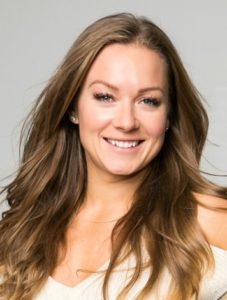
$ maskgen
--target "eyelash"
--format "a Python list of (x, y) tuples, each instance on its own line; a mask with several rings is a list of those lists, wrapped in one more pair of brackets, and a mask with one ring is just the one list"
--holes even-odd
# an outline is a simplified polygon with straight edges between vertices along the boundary
[[(94, 96), (95, 99), (102, 102), (110, 102), (114, 100), (114, 98), (111, 94), (107, 93), (95, 93)], [(143, 98), (141, 102), (144, 102), (145, 105), (158, 107), (161, 103), (157, 98), (147, 97), (149, 98)]]
[(94, 98), (98, 100), (98, 101), (109, 102), (113, 100), (113, 96), (107, 93), (95, 93), (94, 96)]
[[(141, 101), (143, 101), (145, 105), (147, 105), (145, 104), (157, 107), (162, 103), (156, 98), (148, 97), (149, 98), (145, 98)], [(145, 103), (145, 101), (149, 101), (149, 103)]]

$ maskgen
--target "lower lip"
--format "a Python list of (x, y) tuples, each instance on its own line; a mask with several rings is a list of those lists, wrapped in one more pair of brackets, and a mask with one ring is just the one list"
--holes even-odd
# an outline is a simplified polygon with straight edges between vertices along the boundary
[(104, 138), (103, 139), (108, 146), (113, 150), (119, 153), (134, 153), (138, 151), (143, 142), (140, 142), (137, 146), (133, 147), (125, 148), (118, 147), (114, 145), (109, 142)]

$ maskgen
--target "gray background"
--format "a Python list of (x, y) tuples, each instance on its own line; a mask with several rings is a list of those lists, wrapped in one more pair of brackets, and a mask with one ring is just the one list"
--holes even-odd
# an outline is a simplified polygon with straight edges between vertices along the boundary
[[(227, 1), (193, 0), (189, 1), (177, 0), (168, 1), (156, 0), (121, 1), (113, 0), (98, 1), (54, 0), (0, 0), (0, 141), (0, 180), (14, 171), (18, 164), (18, 142), (22, 122), (34, 101), (76, 37), (87, 25), (98, 18), (111, 13), (126, 11), (149, 17), (167, 32), (179, 51), (185, 65), (195, 84), (207, 102), (206, 106), (210, 117), (209, 141), (206, 146), (201, 167), (205, 171), (220, 174), (227, 174), (227, 87)], [(211, 177), (213, 181), (227, 185), (227, 177)], [(0, 185), (7, 183), (9, 179), (1, 180)]]

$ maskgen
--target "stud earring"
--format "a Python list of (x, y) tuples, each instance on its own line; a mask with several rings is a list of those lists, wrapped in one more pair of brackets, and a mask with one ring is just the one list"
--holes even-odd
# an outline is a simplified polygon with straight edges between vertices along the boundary
[(75, 124), (77, 121), (76, 117), (74, 115), (70, 114), (69, 117), (70, 121)]

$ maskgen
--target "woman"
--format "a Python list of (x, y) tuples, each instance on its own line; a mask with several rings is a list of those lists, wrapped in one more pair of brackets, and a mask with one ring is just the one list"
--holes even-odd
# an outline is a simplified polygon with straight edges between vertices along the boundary
[(227, 189), (216, 186), (201, 176), (199, 169), (199, 163), (208, 128), (208, 119), (198, 94), (191, 82), (172, 43), (163, 31), (146, 18), (137, 18), (130, 14), (117, 14), (100, 19), (86, 29), (75, 42), (61, 65), (40, 96), (30, 116), (30, 125), (25, 143), (22, 161), (17, 177), (6, 189), (10, 209), (4, 213), (0, 228), (0, 266), (2, 277), (0, 289), (0, 299), (20, 300), (79, 299), (218, 299), (227, 292), (227, 217)]

